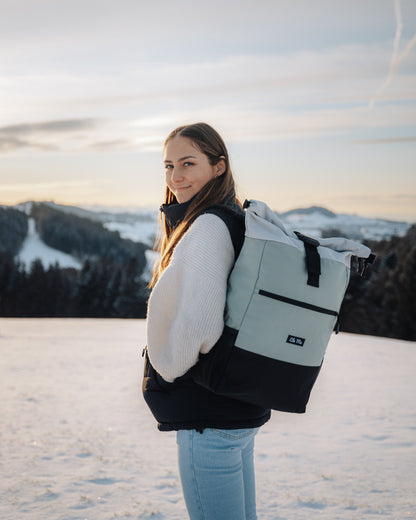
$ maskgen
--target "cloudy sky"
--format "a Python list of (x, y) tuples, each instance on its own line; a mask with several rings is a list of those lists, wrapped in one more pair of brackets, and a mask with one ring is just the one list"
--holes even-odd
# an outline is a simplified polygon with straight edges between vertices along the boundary
[(264, 200), (277, 211), (316, 204), (341, 212), (416, 220), (416, 2), (412, 0), (204, 0), (0, 0), (0, 203), (11, 204), (27, 200), (54, 200), (61, 203), (127, 206), (158, 206), (164, 186), (161, 149), (164, 138), (176, 125), (204, 120), (216, 128), (228, 143), (240, 196)]

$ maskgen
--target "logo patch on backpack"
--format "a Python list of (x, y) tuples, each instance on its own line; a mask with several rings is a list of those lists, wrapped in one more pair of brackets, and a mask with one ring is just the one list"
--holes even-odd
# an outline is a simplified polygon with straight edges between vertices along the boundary
[(305, 341), (305, 339), (300, 337), (292, 336), (294, 335), (289, 335), (287, 338), (286, 342), (293, 345), (300, 346), (302, 347), (304, 345)]

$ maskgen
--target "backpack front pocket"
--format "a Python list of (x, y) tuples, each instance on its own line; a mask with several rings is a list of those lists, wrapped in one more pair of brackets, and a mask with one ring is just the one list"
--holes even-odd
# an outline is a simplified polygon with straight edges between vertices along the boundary
[(328, 309), (289, 298), (262, 290), (258, 290), (253, 296), (247, 310), (236, 339), (236, 345), (241, 348), (273, 359), (304, 366), (320, 366), (322, 362), (330, 336), (338, 319), (338, 312)]

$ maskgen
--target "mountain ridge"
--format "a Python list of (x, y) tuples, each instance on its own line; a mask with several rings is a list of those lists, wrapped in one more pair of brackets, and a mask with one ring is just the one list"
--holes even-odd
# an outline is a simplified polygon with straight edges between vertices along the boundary
[[(348, 238), (361, 241), (366, 240), (379, 240), (388, 239), (394, 236), (404, 236), (411, 226), (408, 222), (360, 216), (356, 214), (349, 214), (337, 213), (327, 208), (316, 205), (308, 207), (296, 208), (281, 213), (275, 212), (289, 230), (298, 230), (305, 234), (309, 234), (317, 238), (327, 236), (344, 236)], [(60, 204), (50, 201), (41, 202), (27, 201), (11, 207), (29, 214), (33, 205), (44, 204), (55, 210), (100, 222), (110, 231), (119, 231), (120, 237), (145, 243), (150, 250), (157, 232), (159, 210), (146, 208), (131, 209), (126, 211), (118, 208), (100, 206), (95, 210), (90, 208)]]

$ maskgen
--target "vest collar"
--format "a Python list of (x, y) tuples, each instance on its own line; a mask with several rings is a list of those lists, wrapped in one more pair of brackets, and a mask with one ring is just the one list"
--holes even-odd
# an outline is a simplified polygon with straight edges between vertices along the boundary
[(183, 203), (173, 202), (169, 204), (163, 204), (160, 206), (160, 210), (165, 216), (166, 221), (171, 228), (175, 228), (179, 224), (181, 223), (194, 197), (193, 196), (190, 200)]
[[(165, 216), (166, 221), (171, 228), (177, 227), (182, 221), (188, 209), (196, 195), (189, 200), (183, 203), (178, 203), (175, 198), (175, 201), (169, 204), (163, 204), (160, 206), (160, 210)], [(241, 209), (235, 202), (234, 196), (230, 196), (218, 205), (228, 206), (231, 210), (232, 209), (238, 213), (242, 213)]]

